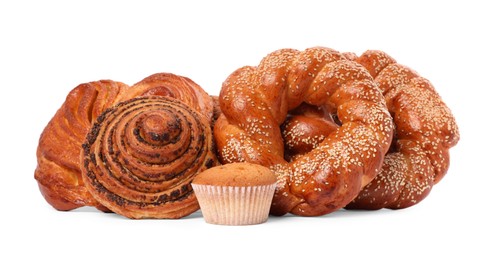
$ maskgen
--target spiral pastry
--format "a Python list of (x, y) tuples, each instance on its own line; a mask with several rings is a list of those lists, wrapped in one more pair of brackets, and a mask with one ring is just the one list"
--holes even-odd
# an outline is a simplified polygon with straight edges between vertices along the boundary
[(194, 110), (205, 116), (211, 126), (213, 119), (213, 100), (203, 89), (189, 78), (169, 73), (156, 73), (145, 78), (132, 86), (110, 80), (103, 80), (81, 84), (69, 92), (65, 101), (47, 125), (40, 136), (37, 152), (37, 165), (34, 176), (38, 183), (41, 192), (48, 203), (58, 210), (70, 210), (84, 206), (93, 206), (105, 212), (109, 210), (98, 202), (88, 191), (82, 179), (81, 170), (82, 166), (80, 158), (82, 146), (90, 129), (102, 112), (118, 103), (138, 97), (145, 96), (164, 96), (179, 100)]
[(82, 160), (83, 180), (90, 193), (102, 204), (114, 212), (130, 218), (179, 218), (190, 214), (199, 208), (198, 204), (190, 184), (194, 176), (199, 172), (215, 165), (211, 130), (208, 119), (180, 101), (165, 97), (150, 96), (137, 98), (122, 102), (101, 114), (90, 131), (84, 144)]

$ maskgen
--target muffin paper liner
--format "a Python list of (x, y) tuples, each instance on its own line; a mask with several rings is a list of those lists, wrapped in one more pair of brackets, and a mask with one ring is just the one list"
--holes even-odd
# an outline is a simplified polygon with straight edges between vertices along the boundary
[(245, 187), (231, 186), (219, 186), (192, 184), (195, 193), (197, 198), (204, 218), (207, 223), (225, 225), (246, 225), (259, 224), (267, 221), (271, 204), (275, 190), (276, 184), (260, 186), (249, 186)]

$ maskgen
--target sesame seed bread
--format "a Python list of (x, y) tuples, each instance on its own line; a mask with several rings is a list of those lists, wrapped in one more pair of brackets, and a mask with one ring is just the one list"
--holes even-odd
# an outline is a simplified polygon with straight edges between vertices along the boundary
[(352, 209), (372, 209), (387, 208), (398, 209), (412, 206), (423, 200), (430, 192), (433, 186), (439, 182), (446, 174), (450, 163), (449, 149), (456, 145), (460, 138), (458, 126), (451, 111), (443, 101), (429, 80), (422, 77), (415, 71), (397, 62), (390, 56), (383, 51), (371, 50), (354, 59), (367, 69), (375, 79), (384, 96), (388, 108), (393, 117), (395, 128), (394, 140), (390, 149), (386, 155), (382, 168), (376, 178), (363, 189), (355, 200), (345, 208)]
[[(324, 215), (342, 208), (353, 200), (364, 186), (374, 179), (383, 162), (384, 156), (391, 143), (393, 132), (393, 124), (382, 94), (373, 78), (365, 68), (345, 55), (329, 48), (317, 47), (300, 51), (292, 49), (281, 49), (267, 55), (256, 67), (246, 66), (234, 71), (224, 82), (220, 92), (219, 101), (222, 113), (214, 125), (214, 134), (219, 158), (222, 163), (249, 162), (266, 166), (276, 173), (277, 185), (271, 209), (272, 215), (282, 215), (289, 212), (297, 215), (310, 216)], [(337, 114), (341, 126), (327, 135), (318, 146), (300, 157), (285, 160), (285, 145), (280, 128), (289, 113), (304, 104), (308, 104), (322, 109), (326, 115)]]
[[(393, 117), (395, 132), (392, 144), (385, 157), (383, 165), (375, 179), (361, 190), (357, 198), (347, 205), (346, 209), (373, 209), (388, 208), (397, 209), (409, 207), (422, 201), (430, 192), (434, 184), (439, 182), (446, 173), (449, 165), (449, 148), (453, 147), (459, 140), (458, 127), (451, 112), (435, 90), (431, 83), (409, 68), (396, 62), (392, 57), (381, 51), (371, 50), (364, 53), (360, 56), (347, 54), (347, 58), (354, 60), (364, 66), (375, 79), (384, 96), (388, 109)], [(288, 116), (283, 125), (283, 138), (285, 142), (285, 157), (297, 158), (306, 153), (308, 148), (313, 148), (320, 145), (326, 135), (334, 131), (334, 118), (330, 117), (311, 107), (304, 106), (290, 113), (297, 115)]]

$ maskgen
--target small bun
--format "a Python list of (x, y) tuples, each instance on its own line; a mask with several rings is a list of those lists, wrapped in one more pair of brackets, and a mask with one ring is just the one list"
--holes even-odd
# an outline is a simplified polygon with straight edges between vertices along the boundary
[(196, 184), (207, 185), (230, 186), (242, 187), (249, 186), (270, 185), (276, 183), (276, 176), (271, 170), (266, 167), (251, 163), (242, 162), (238, 163), (232, 163), (219, 166), (208, 169), (198, 174), (194, 179), (192, 183)]

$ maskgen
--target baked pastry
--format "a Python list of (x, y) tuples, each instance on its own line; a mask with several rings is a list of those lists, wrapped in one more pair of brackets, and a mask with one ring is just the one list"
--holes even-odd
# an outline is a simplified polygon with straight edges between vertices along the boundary
[[(359, 56), (346, 53), (346, 57), (356, 61), (363, 65), (375, 79), (383, 94), (395, 125), (395, 131), (392, 145), (386, 155), (382, 168), (376, 178), (364, 188), (356, 199), (346, 206), (347, 209), (371, 209), (390, 208), (395, 209), (404, 208), (417, 204), (427, 196), (435, 183), (439, 182), (446, 173), (449, 165), (449, 149), (459, 141), (459, 133), (457, 125), (451, 112), (435, 90), (431, 83), (409, 68), (396, 62), (392, 57), (381, 51), (368, 51)], [(313, 146), (318, 146), (320, 142), (320, 131), (332, 131), (331, 127), (311, 122), (317, 120), (330, 124), (333, 123), (332, 118), (327, 118), (320, 114), (312, 113), (297, 116), (297, 122), (303, 122), (302, 127), (297, 127), (297, 134), (307, 140), (312, 140)], [(293, 135), (284, 135), (285, 143), (293, 143), (297, 141)], [(294, 157), (304, 152), (299, 149), (288, 150)], [(284, 125), (294, 125), (293, 119), (289, 118)]]
[(335, 121), (332, 114), (325, 112), (320, 107), (312, 106), (304, 103), (292, 111), (291, 110), (281, 127), (281, 132), (285, 147), (285, 159), (289, 162), (309, 152), (318, 146), (328, 135), (337, 130), (339, 126)]
[(129, 86), (122, 83), (109, 80), (103, 80), (79, 85), (68, 94), (65, 102), (46, 126), (40, 137), (37, 149), (37, 165), (34, 176), (42, 194), (48, 203), (58, 210), (70, 210), (84, 206), (94, 206), (104, 211), (109, 211), (91, 196), (84, 185), (81, 177), (80, 162), (81, 145), (86, 136), (87, 132), (98, 115), (114, 103)]
[(141, 96), (167, 96), (179, 100), (206, 117), (207, 122), (212, 122), (213, 110), (213, 104), (209, 95), (199, 86), (190, 79), (168, 73), (158, 73), (148, 77), (131, 87), (119, 82), (104, 80), (82, 84), (78, 86), (69, 93), (66, 100), (45, 128), (40, 137), (37, 153), (38, 164), (34, 174), (43, 195), (49, 204), (59, 210), (69, 210), (83, 206), (95, 206), (101, 210), (108, 211), (105, 207), (100, 204), (87, 190), (82, 180), (80, 160), (82, 145), (90, 128), (102, 112), (120, 102), (132, 99)]
[(369, 209), (390, 208), (394, 209), (405, 208), (416, 204), (423, 200), (430, 192), (434, 184), (438, 183), (445, 175), (449, 167), (449, 149), (456, 145), (460, 137), (459, 131), (454, 116), (430, 82), (411, 69), (398, 63), (389, 55), (381, 51), (367, 51), (355, 60), (365, 67), (375, 79), (384, 95), (387, 106), (392, 116), (396, 128), (392, 145), (385, 158), (382, 169), (376, 178), (362, 190), (357, 198), (346, 207), (350, 209)]
[(260, 165), (249, 163), (232, 163), (211, 168), (198, 174), (192, 182), (192, 186), (199, 202), (202, 213), (207, 223), (227, 225), (244, 225), (259, 224), (267, 221), (270, 207), (276, 185), (276, 177), (274, 173), (267, 168)]
[(215, 165), (215, 159), (210, 122), (206, 117), (192, 109), (186, 103), (173, 98), (158, 96), (147, 96), (133, 99), (119, 103), (114, 107), (103, 112), (94, 124), (87, 136), (87, 141), (83, 144), (82, 175), (86, 187), (96, 200), (112, 211), (130, 218), (180, 218), (190, 214), (199, 208), (190, 184), (197, 173)]
[[(301, 51), (290, 49), (284, 49), (273, 52), (264, 58), (257, 67), (243, 67), (232, 73), (223, 84), (219, 98), (222, 114), (215, 123), (214, 134), (220, 160), (224, 163), (241, 162), (251, 162), (269, 167), (277, 176), (277, 187), (270, 212), (275, 215), (282, 215), (290, 212), (297, 215), (312, 216), (327, 214), (343, 207), (353, 200), (362, 188), (375, 177), (382, 164), (385, 154), (391, 143), (393, 131), (392, 119), (386, 107), (383, 97), (371, 75), (364, 67), (356, 62), (348, 60), (343, 54), (328, 48), (318, 47)], [(328, 135), (315, 149), (289, 162), (284, 159), (284, 144), (280, 128), (289, 113), (304, 104), (317, 107), (329, 116), (336, 114), (341, 124), (339, 128)]]
[(219, 103), (219, 97), (217, 96), (211, 96), (211, 97), (213, 101), (213, 120), (214, 122), (218, 119), (221, 114), (221, 109)]

